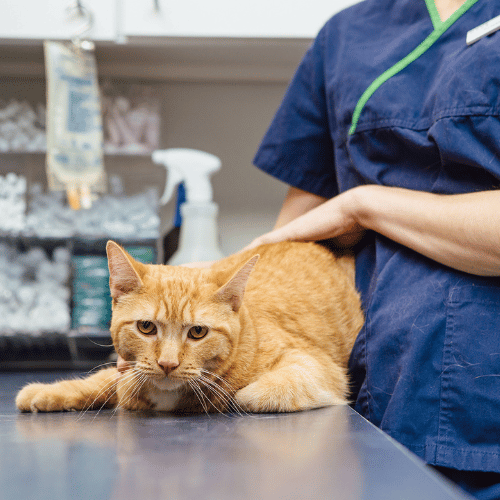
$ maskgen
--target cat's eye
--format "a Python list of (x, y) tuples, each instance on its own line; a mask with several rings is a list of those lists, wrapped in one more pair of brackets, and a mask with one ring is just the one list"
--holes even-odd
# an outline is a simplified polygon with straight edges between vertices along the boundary
[(189, 338), (197, 340), (202, 338), (205, 337), (208, 332), (208, 328), (207, 327), (199, 326), (194, 326), (190, 328), (188, 332), (188, 336)]
[(137, 324), (137, 328), (142, 334), (147, 335), (155, 335), (157, 330), (155, 325), (153, 322), (149, 321), (138, 321)]

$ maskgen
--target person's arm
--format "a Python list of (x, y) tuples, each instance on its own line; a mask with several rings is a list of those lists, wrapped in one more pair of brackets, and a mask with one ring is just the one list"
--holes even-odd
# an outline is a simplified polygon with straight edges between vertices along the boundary
[(286, 196), (274, 227), (276, 229), (285, 225), (291, 221), (304, 214), (312, 209), (317, 207), (326, 201), (328, 199), (294, 187), (290, 187)]
[(251, 245), (288, 240), (318, 240), (356, 233), (364, 229), (373, 230), (444, 265), (473, 274), (487, 276), (500, 276), (500, 191), (488, 191), (454, 195), (440, 195), (397, 188), (369, 185), (355, 188), (333, 198), (282, 226), (256, 239)]

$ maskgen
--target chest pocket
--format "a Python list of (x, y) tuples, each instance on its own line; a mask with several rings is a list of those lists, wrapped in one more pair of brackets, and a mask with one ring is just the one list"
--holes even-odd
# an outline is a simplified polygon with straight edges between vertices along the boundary
[(435, 83), (431, 88), (431, 93), (427, 98), (426, 106), (433, 122), (446, 117), (461, 116), (498, 115), (500, 111), (500, 34), (497, 33), (479, 41), (471, 46), (462, 48), (443, 60)]
[(500, 32), (483, 39), (470, 46), (466, 46), (464, 30), (458, 30), (444, 33), (440, 37), (437, 29), (432, 33), (410, 54), (383, 73), (367, 88), (357, 103), (354, 110), (349, 135), (375, 128), (395, 126), (418, 130), (427, 130), (439, 119), (457, 116), (498, 115), (500, 108)]
[(422, 55), (378, 87), (364, 105), (353, 133), (348, 136), (346, 147), (350, 162), (366, 182), (446, 194), (495, 189), (500, 185), (500, 31), (467, 47), (464, 34), (446, 34)]

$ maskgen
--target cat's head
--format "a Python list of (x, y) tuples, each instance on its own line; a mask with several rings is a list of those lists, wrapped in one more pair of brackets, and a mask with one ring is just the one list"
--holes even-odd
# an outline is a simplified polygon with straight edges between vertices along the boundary
[(218, 374), (231, 364), (234, 350), (239, 341), (240, 329), (240, 312), (247, 280), (259, 256), (253, 257), (239, 269), (223, 271), (175, 266), (148, 265), (135, 261), (123, 248), (109, 240), (107, 248), (112, 304), (111, 332), (115, 349), (140, 374), (161, 390), (177, 390), (208, 371)]

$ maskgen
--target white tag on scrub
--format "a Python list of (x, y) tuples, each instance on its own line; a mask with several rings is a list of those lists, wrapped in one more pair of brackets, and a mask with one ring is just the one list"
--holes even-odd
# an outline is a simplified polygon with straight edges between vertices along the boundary
[(106, 189), (106, 178), (103, 161), (103, 141), (100, 97), (97, 76), (97, 67), (93, 52), (85, 51), (73, 45), (58, 42), (46, 41), (44, 45), (45, 53), (47, 84), (47, 159), (46, 163), (49, 186), (50, 190), (66, 190), (70, 204), (75, 209), (89, 204), (88, 196), (89, 190), (103, 193)]
[(482, 38), (491, 34), (500, 29), (500, 15), (494, 18), (469, 31), (466, 36), (466, 41), (467, 45), (471, 45)]

